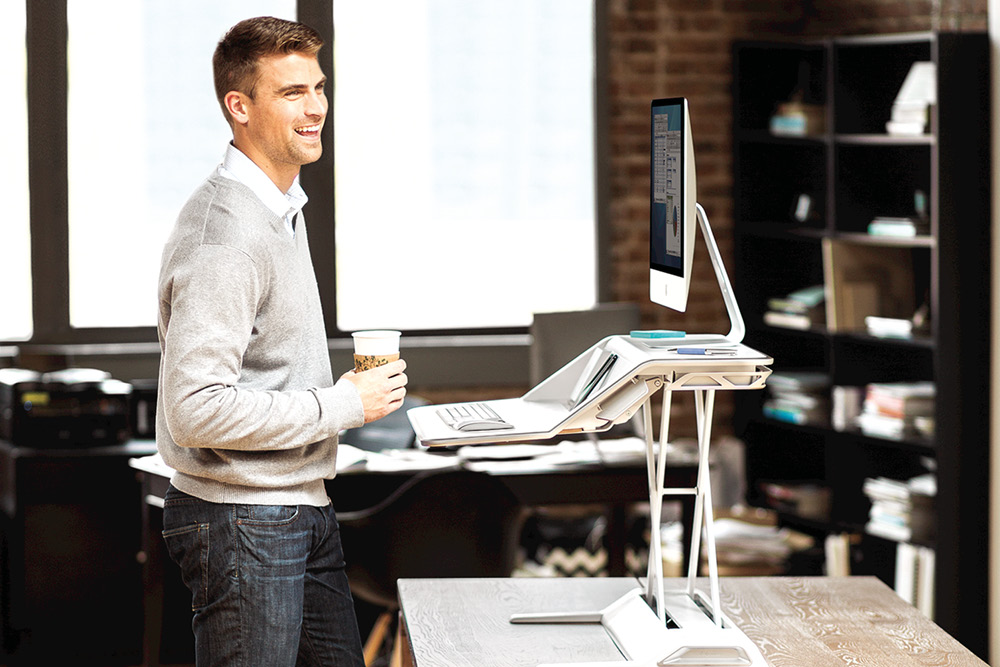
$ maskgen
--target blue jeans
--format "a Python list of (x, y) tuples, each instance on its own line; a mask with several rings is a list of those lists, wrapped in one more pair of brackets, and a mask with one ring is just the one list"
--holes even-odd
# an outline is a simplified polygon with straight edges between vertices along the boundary
[(348, 666), (363, 667), (361, 641), (346, 574), (338, 524), (331, 504), (324, 507), (215, 504), (190, 496), (170, 486), (164, 500), (163, 534), (170, 556), (180, 567), (185, 585), (191, 590), (197, 667), (230, 665), (239, 667)]

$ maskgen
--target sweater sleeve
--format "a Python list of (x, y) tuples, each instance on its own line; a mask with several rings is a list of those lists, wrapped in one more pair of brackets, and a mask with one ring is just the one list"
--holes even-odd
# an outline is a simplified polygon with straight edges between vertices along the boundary
[(350, 381), (341, 381), (330, 387), (306, 387), (285, 391), (254, 387), (240, 380), (244, 353), (254, 335), (257, 306), (264, 297), (266, 276), (262, 277), (252, 259), (241, 251), (224, 245), (201, 245), (193, 249), (187, 260), (175, 266), (169, 291), (168, 318), (164, 328), (161, 391), (166, 423), (172, 440), (180, 447), (206, 447), (216, 449), (257, 450), (291, 449), (335, 436), (340, 430), (363, 424), (363, 409), (358, 391)]

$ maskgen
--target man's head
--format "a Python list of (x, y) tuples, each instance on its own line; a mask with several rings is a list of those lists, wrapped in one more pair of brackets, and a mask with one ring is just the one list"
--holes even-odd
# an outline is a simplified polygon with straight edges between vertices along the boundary
[(315, 57), (324, 43), (319, 34), (313, 29), (303, 24), (271, 17), (258, 17), (241, 21), (232, 27), (218, 44), (213, 57), (214, 84), (217, 97), (228, 122), (232, 125), (233, 120), (224, 100), (229, 91), (239, 91), (254, 100), (261, 60), (267, 56), (284, 55), (298, 53)]
[(220, 42), (213, 57), (216, 91), (225, 114), (233, 130), (233, 144), (260, 167), (283, 192), (287, 192), (302, 165), (317, 161), (322, 153), (321, 132), (329, 105), (324, 90), (326, 79), (316, 57), (323, 41), (313, 29), (298, 23), (265, 17), (243, 21), (232, 28)]

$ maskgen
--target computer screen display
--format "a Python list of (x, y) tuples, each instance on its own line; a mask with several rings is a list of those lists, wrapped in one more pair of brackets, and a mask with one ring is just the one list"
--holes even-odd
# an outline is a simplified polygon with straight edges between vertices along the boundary
[(654, 99), (651, 106), (650, 220), (650, 297), (653, 302), (681, 311), (685, 310), (690, 279), (691, 259), (696, 223), (696, 195), (694, 162), (687, 100), (683, 98)]

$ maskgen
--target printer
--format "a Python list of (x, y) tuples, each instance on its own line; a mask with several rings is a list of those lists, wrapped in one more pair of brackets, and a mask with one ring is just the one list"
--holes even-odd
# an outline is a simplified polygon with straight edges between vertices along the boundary
[(0, 437), (18, 447), (47, 448), (73, 448), (122, 444), (130, 438), (129, 426), (131, 385), (112, 378), (109, 373), (94, 369), (73, 368), (45, 373), (15, 368), (0, 369)]

